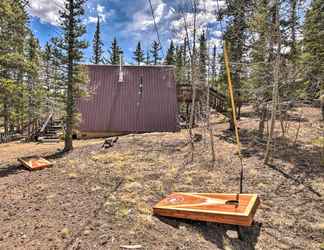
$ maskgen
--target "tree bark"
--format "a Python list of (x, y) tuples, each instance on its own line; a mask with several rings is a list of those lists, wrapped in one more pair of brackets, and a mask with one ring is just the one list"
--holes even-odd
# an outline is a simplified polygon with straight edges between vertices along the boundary
[(189, 124), (189, 131), (191, 150), (191, 161), (195, 160), (194, 159), (194, 149), (195, 151), (193, 136), (192, 130), (194, 123), (195, 114), (196, 94), (196, 81), (197, 77), (196, 60), (196, 28), (197, 8), (197, 4), (195, 0), (194, 2), (194, 13), (193, 42), (192, 54), (191, 59), (192, 89), (192, 101), (190, 117)]
[(4, 99), (3, 109), (4, 121), (4, 132), (7, 134), (8, 133), (9, 121), (8, 103), (7, 103), (8, 101), (6, 97)]
[(73, 18), (73, 0), (70, 0), (69, 11), (69, 34), (68, 47), (69, 45), (68, 54), (68, 71), (67, 94), (67, 98), (66, 103), (67, 101), (66, 112), (66, 123), (65, 140), (65, 144), (64, 151), (67, 152), (73, 150), (73, 140), (72, 136), (73, 132), (73, 127), (74, 105), (74, 89), (73, 87), (74, 83), (73, 74), (74, 68), (73, 55), (74, 42), (73, 33), (74, 29)]
[(273, 76), (274, 74), (273, 80), (274, 78), (272, 97), (272, 111), (271, 116), (270, 131), (269, 131), (264, 162), (266, 164), (268, 164), (270, 158), (270, 154), (272, 143), (275, 126), (276, 120), (276, 116), (278, 104), (279, 86), (279, 80), (280, 64), (281, 58), (280, 60), (281, 42), (280, 36), (279, 9), (279, 5), (278, 0), (277, 0), (275, 4), (275, 9), (276, 7), (275, 14), (275, 26), (274, 39), (277, 46), (275, 63), (274, 67)]
[(258, 133), (259, 138), (261, 138), (262, 139), (264, 134), (265, 124), (266, 119), (267, 121), (268, 114), (267, 110), (266, 105), (262, 105), (260, 111), (261, 115), (260, 116), (260, 120), (259, 124)]

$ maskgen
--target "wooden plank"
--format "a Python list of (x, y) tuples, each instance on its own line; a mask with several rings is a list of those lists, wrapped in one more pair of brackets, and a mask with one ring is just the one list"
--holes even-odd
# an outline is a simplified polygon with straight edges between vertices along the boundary
[(172, 193), (153, 207), (153, 213), (156, 215), (194, 220), (205, 221), (245, 226), (249, 226), (252, 224), (255, 213), (260, 203), (259, 197), (255, 194), (230, 194), (208, 193)]
[(52, 163), (41, 157), (37, 156), (32, 156), (28, 157), (18, 158), (18, 161), (22, 163), (25, 167), (31, 170), (38, 170), (46, 168), (53, 165), (52, 164)]

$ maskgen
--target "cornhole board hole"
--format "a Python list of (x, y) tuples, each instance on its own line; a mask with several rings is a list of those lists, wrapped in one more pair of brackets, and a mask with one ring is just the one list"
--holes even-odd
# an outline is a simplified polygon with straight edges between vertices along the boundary
[(253, 194), (232, 194), (210, 193), (172, 193), (158, 203), (153, 208), (153, 213), (156, 215), (178, 218), (212, 222), (242, 226), (249, 226), (253, 223), (253, 218), (260, 203), (259, 195)]
[(52, 165), (52, 163), (41, 157), (37, 156), (32, 156), (28, 157), (18, 158), (18, 161), (22, 163), (24, 166), (30, 170), (38, 170), (46, 168)]

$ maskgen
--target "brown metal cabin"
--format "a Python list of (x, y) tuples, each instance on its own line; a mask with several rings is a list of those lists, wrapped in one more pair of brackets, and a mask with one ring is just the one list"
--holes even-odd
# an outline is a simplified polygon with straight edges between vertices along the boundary
[(81, 116), (81, 120), (77, 136), (81, 138), (105, 137), (117, 134), (157, 132), (175, 132), (179, 130), (177, 119), (177, 95), (175, 77), (175, 69), (171, 66), (121, 66), (123, 67), (108, 65), (88, 65), (91, 95), (78, 101), (77, 106)]

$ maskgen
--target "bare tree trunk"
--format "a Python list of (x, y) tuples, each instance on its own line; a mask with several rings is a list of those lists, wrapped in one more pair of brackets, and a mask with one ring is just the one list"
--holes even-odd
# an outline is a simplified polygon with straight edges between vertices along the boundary
[(73, 131), (74, 101), (74, 83), (73, 74), (74, 70), (73, 53), (74, 44), (72, 35), (74, 31), (73, 22), (73, 18), (72, 14), (74, 10), (73, 8), (73, 4), (70, 4), (70, 8), (69, 13), (70, 13), (69, 24), (69, 35), (70, 33), (68, 44), (69, 48), (68, 53), (68, 80), (67, 85), (66, 116), (66, 123), (65, 140), (65, 144), (64, 151), (69, 151), (73, 150), (73, 140), (72, 135)]
[(275, 30), (274, 35), (277, 40), (276, 44), (277, 46), (276, 54), (276, 58), (274, 68), (274, 73), (273, 71), (274, 77), (273, 89), (272, 98), (272, 111), (271, 116), (270, 131), (269, 131), (264, 162), (266, 164), (268, 164), (270, 158), (270, 154), (275, 126), (277, 109), (278, 105), (279, 85), (279, 81), (280, 61), (280, 57), (281, 43), (279, 25), (279, 5), (278, 0), (277, 0), (275, 4), (276, 11)]
[(295, 147), (297, 142), (301, 126), (302, 117), (303, 113), (302, 115), (302, 109), (300, 114), (298, 126), (296, 133), (295, 138), (293, 145), (293, 147)]
[(322, 95), (320, 97), (321, 113), (321, 118), (323, 122), (324, 120), (324, 93), (322, 93)]
[(7, 133), (8, 133), (9, 121), (9, 117), (8, 106), (7, 99), (5, 96), (4, 101), (3, 109), (4, 111), (3, 110), (4, 115), (3, 113), (4, 117), (4, 132)]
[(193, 44), (191, 60), (192, 86), (192, 103), (190, 116), (189, 125), (189, 132), (191, 148), (191, 161), (195, 160), (194, 159), (194, 149), (195, 151), (193, 136), (192, 130), (193, 126), (195, 113), (196, 93), (196, 82), (197, 78), (196, 65), (196, 28), (197, 8), (197, 4), (195, 0), (194, 2), (194, 18), (193, 37)]
[(264, 134), (265, 124), (266, 119), (267, 121), (268, 114), (266, 105), (262, 105), (261, 108), (260, 112), (261, 112), (259, 125), (258, 132), (258, 137), (262, 139)]
[(206, 104), (207, 116), (206, 118), (207, 122), (207, 129), (209, 134), (210, 140), (210, 144), (212, 155), (212, 161), (215, 162), (216, 160), (215, 154), (214, 141), (213, 130), (210, 123), (210, 85), (208, 79), (208, 77), (206, 77), (207, 96)]

